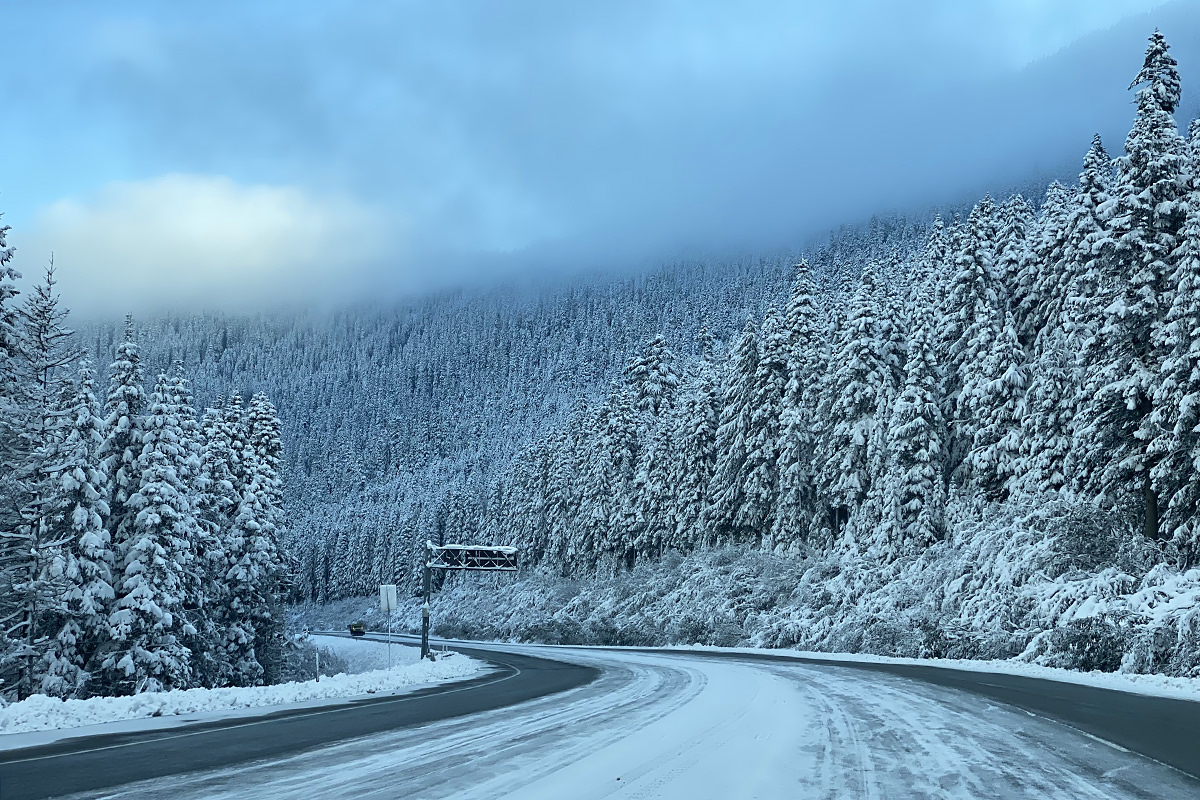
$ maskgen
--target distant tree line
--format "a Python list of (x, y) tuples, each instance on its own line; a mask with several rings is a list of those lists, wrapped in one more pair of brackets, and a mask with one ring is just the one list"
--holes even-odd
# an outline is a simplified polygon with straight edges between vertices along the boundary
[(132, 321), (127, 319), (124, 338), (115, 349), (105, 400), (97, 399), (94, 373), (80, 352), (56, 293), (53, 262), (39, 285), (19, 304), (6, 226), (0, 228), (0, 674), (2, 695), (11, 701), (39, 693), (65, 698), (211, 686), (248, 686), (277, 680), (282, 656), (281, 598), (287, 586), (281, 547), (282, 504), (280, 423), (268, 397), (257, 393), (246, 408), (237, 394), (196, 416), (190, 386), (180, 365), (157, 376), (148, 394)]

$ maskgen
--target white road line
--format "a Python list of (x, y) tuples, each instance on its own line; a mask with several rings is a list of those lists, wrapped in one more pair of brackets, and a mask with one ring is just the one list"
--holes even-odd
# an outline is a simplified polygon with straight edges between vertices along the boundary
[[(150, 738), (144, 738), (134, 741), (83, 750), (78, 750), (19, 759), (0, 760), (0, 764), (26, 763), (74, 756), (178, 739), (278, 722), (280, 719), (261, 719), (242, 723), (207, 728), (200, 730)], [(289, 715), (285, 719), (299, 719), (354, 710), (361, 707), (355, 703), (320, 710)], [(479, 688), (520, 676), (521, 671), (518, 667), (499, 661), (515, 671), (513, 674), (505, 675), (494, 680), (472, 686), (446, 690), (436, 694), (443, 695)], [(427, 696), (404, 695), (388, 699), (378, 700), (379, 704), (420, 699)]]

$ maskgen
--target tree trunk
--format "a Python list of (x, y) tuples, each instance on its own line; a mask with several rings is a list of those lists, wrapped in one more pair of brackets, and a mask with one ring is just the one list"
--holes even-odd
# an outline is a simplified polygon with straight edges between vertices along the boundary
[(1159, 537), (1158, 501), (1157, 494), (1153, 487), (1149, 470), (1144, 473), (1144, 482), (1143, 486), (1145, 511), (1144, 534), (1147, 538), (1153, 540)]

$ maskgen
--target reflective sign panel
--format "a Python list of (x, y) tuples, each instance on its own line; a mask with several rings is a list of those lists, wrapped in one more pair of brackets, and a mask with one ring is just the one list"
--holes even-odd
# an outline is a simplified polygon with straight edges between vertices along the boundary
[(433, 569), (494, 571), (517, 571), (518, 552), (517, 548), (504, 546), (452, 545), (437, 546), (429, 544), (429, 557), (428, 566)]

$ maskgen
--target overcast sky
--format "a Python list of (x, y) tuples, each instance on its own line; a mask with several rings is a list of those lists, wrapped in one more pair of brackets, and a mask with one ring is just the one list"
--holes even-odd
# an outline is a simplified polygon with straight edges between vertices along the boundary
[(5, 43), (0, 55), (5, 91), (0, 141), (0, 205), (25, 276), (37, 275), (53, 249), (65, 298), (83, 314), (201, 305), (232, 309), (372, 297), (525, 272), (636, 269), (679, 254), (793, 248), (820, 231), (885, 210), (961, 202), (984, 190), (1074, 169), (1096, 130), (1116, 152), (1133, 115), (1128, 83), (1140, 66), (1146, 37), (1161, 26), (1184, 69), (1186, 126), (1200, 79), (1200, 3), (1144, 0), (936, 0), (917, 4), (886, 0), (607, 2), (393, 2), (21, 3), (0, 1)]

